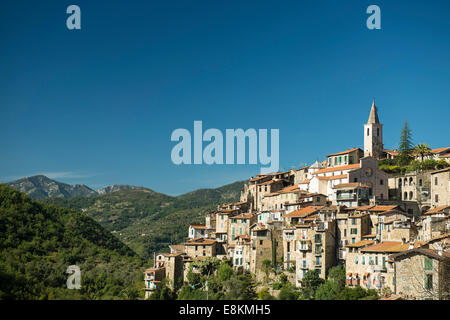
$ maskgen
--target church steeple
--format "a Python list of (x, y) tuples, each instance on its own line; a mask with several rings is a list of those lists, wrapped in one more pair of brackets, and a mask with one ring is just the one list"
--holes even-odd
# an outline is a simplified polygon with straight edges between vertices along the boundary
[(379, 120), (377, 110), (375, 103), (375, 99), (373, 99), (373, 101), (370, 113), (369, 118), (367, 123), (370, 124), (379, 124)]
[(375, 104), (375, 100), (374, 98), (367, 123), (364, 126), (364, 156), (371, 156), (378, 159), (380, 158), (383, 152), (382, 124), (380, 123), (377, 111), (377, 108)]

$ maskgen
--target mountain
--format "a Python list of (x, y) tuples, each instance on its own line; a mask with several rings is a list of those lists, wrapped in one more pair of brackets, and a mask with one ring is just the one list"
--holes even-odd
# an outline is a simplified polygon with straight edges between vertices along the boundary
[(71, 185), (55, 181), (43, 175), (37, 175), (35, 176), (27, 177), (7, 183), (5, 184), (23, 192), (31, 197), (36, 199), (43, 198), (63, 198), (96, 196), (98, 193), (83, 184)]
[[(146, 263), (133, 251), (92, 219), (82, 213), (72, 210), (41, 203), (10, 187), (0, 184), (0, 299), (102, 299), (137, 298), (142, 292), (141, 276)], [(69, 265), (78, 265), (81, 272), (81, 290), (68, 290), (66, 283), (68, 276), (66, 271)]]
[(218, 204), (233, 202), (239, 200), (240, 192), (246, 181), (240, 181), (214, 189), (201, 189), (175, 197), (159, 193), (149, 189), (123, 190), (87, 198), (72, 198), (68, 199), (60, 198), (46, 199), (42, 201), (83, 212), (98, 222), (144, 258), (151, 258), (154, 251), (167, 250), (169, 244), (176, 244), (186, 240), (189, 223), (203, 223), (205, 214), (209, 211), (216, 209)]
[(101, 195), (122, 190), (132, 190), (145, 189), (147, 188), (123, 184), (116, 184), (114, 185), (105, 187), (97, 190), (97, 192), (100, 196)]

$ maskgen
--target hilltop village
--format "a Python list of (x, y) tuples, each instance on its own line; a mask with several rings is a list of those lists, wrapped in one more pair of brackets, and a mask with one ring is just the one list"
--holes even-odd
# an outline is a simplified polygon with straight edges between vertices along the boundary
[[(380, 122), (374, 101), (367, 122), (364, 126), (364, 151), (356, 147), (341, 152), (329, 154), (325, 160), (294, 170), (259, 175), (250, 178), (242, 190), (239, 202), (223, 204), (214, 211), (205, 215), (205, 224), (190, 224), (186, 243), (170, 246), (170, 253), (155, 254), (154, 266), (144, 272), (146, 299), (154, 291), (160, 289), (163, 279), (176, 290), (180, 285), (178, 279), (186, 280), (187, 271), (194, 261), (208, 257), (229, 259), (237, 272), (252, 272), (259, 280), (263, 279), (268, 260), (273, 268), (286, 271), (289, 281), (297, 288), (302, 287), (302, 280), (308, 270), (315, 270), (320, 278), (326, 279), (328, 270), (335, 265), (344, 265), (346, 274), (346, 286), (377, 290), (386, 299), (450, 299), (450, 167), (393, 174), (379, 169), (379, 161), (396, 158), (399, 154), (396, 150), (385, 149), (383, 145), (383, 126)], [(450, 147), (428, 150), (425, 158), (450, 162)], [(417, 160), (425, 161), (423, 155), (416, 155)]]

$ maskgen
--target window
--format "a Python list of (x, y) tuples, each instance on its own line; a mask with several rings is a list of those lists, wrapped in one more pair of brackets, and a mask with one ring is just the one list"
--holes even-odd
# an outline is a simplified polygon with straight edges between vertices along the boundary
[(367, 136), (369, 136), (369, 132), (370, 132), (368, 127), (367, 130)]
[(378, 265), (378, 256), (376, 256), (375, 259), (375, 265)]
[(356, 223), (356, 218), (352, 218), (352, 225), (355, 225)]
[(260, 240), (260, 245), (263, 245), (263, 240)]
[(438, 185), (438, 177), (435, 177), (435, 185)]
[(402, 185), (402, 179), (399, 179), (398, 184), (399, 187), (403, 186)]
[(380, 195), (380, 199), (383, 199), (384, 196), (382, 192)]
[(423, 184), (423, 183), (422, 179), (419, 179), (419, 186), (422, 186)]
[(424, 268), (425, 270), (432, 271), (433, 269), (433, 260), (430, 258), (424, 258)]
[(404, 195), (404, 200), (407, 200), (408, 194), (405, 190)]
[(354, 182), (358, 182), (358, 179), (356, 178), (354, 178)]
[(349, 164), (353, 164), (353, 156), (350, 156)]
[(363, 254), (362, 259), (362, 265), (365, 265), (365, 257)]
[(355, 238), (352, 238), (352, 244), (356, 243), (355, 242)]
[(409, 193), (409, 199), (412, 200), (413, 198), (413, 193), (411, 190)]
[(424, 286), (426, 290), (432, 290), (433, 288), (433, 278), (431, 274), (426, 274), (425, 276), (424, 283), (425, 281)]
[(379, 128), (377, 128), (377, 136), (379, 136)]
[(435, 194), (435, 202), (439, 202), (439, 198), (438, 194)]
[(384, 184), (384, 180), (382, 178), (380, 181), (380, 185), (383, 185)]
[(355, 264), (358, 264), (358, 255), (355, 255)]

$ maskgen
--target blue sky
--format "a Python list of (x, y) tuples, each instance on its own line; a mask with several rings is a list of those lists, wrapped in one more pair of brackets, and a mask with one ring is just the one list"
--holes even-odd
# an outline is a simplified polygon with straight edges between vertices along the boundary
[[(205, 187), (216, 187), (258, 174), (260, 165), (173, 165), (169, 154), (175, 143), (170, 141), (170, 134), (177, 128), (193, 129), (193, 120), (202, 120), (204, 129), (264, 128), (280, 130), (280, 167), (287, 169), (322, 159), (328, 154), (363, 145), (363, 124), (367, 120), (372, 99), (376, 98), (380, 119), (384, 126), (384, 142), (386, 147), (395, 149), (404, 119), (409, 122), (415, 143), (426, 142), (433, 148), (449, 146), (448, 123), (450, 116), (450, 3), (446, 1), (196, 1), (20, 1), (2, 0), (0, 4), (0, 181), (41, 173), (66, 183), (84, 183), (93, 188), (122, 183), (145, 186), (160, 192), (174, 195)], [(66, 7), (72, 4), (80, 5), (82, 15), (82, 30), (71, 31), (66, 28)], [(365, 9), (373, 3), (381, 8), (381, 30), (367, 30)]]

